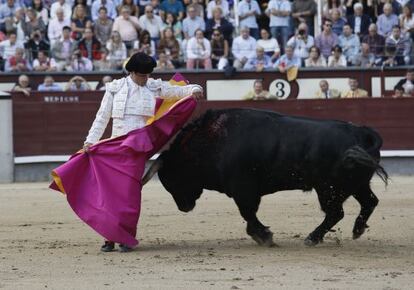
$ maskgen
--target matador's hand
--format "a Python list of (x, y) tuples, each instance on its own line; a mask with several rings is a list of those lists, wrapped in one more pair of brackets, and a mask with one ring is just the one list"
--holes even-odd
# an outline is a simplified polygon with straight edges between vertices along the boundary
[(84, 143), (83, 147), (83, 151), (86, 153), (90, 152), (89, 151), (89, 147), (93, 145), (94, 144), (88, 143)]
[(202, 98), (203, 97), (203, 93), (202, 91), (198, 91), (196, 92), (195, 92), (192, 94), (195, 99), (198, 100)]

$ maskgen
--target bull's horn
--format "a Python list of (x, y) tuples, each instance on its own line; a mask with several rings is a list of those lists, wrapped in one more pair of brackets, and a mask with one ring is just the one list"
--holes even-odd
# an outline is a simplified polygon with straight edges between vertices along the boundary
[(142, 186), (146, 184), (155, 174), (161, 167), (163, 162), (162, 161), (161, 157), (159, 156), (153, 163), (148, 170), (142, 179)]

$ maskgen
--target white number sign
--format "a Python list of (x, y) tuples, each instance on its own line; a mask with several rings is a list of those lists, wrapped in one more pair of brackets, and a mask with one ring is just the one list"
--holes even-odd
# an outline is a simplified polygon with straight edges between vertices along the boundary
[(271, 95), (275, 96), (280, 99), (285, 99), (289, 96), (291, 92), (291, 88), (290, 84), (286, 80), (280, 79), (276, 79), (271, 83), (269, 87), (269, 91)]

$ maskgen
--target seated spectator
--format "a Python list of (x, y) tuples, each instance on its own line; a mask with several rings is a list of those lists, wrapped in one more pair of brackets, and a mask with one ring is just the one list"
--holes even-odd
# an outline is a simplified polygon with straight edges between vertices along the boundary
[(239, 22), (240, 28), (244, 26), (249, 27), (250, 31), (250, 35), (256, 39), (256, 40), (259, 39), (259, 28), (256, 17), (257, 18), (262, 14), (259, 5), (256, 0), (242, 0), (241, 2), (240, 0), (238, 7)]
[(338, 43), (341, 48), (342, 48), (343, 54), (346, 58), (348, 63), (351, 63), (354, 57), (359, 53), (360, 46), (360, 41), (358, 36), (352, 33), (351, 25), (347, 24), (345, 24), (343, 29), (343, 33), (338, 39)]
[(63, 27), (71, 25), (69, 20), (64, 18), (64, 10), (61, 8), (57, 8), (56, 13), (57, 17), (51, 20), (49, 25), (48, 28), (48, 37), (50, 46), (53, 47), (56, 42), (61, 38), (62, 34)]
[(45, 76), (44, 81), (43, 83), (38, 86), (37, 90), (40, 91), (46, 92), (47, 91), (62, 91), (62, 90), (61, 86), (55, 83), (53, 77), (51, 76)]
[(338, 36), (334, 33), (332, 31), (332, 23), (330, 20), (326, 20), (325, 19), (322, 33), (318, 35), (315, 39), (315, 44), (320, 50), (323, 56), (327, 59), (331, 54), (332, 48), (336, 46), (338, 43)]
[(200, 29), (205, 32), (205, 20), (200, 17), (196, 15), (196, 10), (194, 6), (193, 5), (189, 5), (187, 9), (187, 14), (188, 16), (184, 19), (182, 24), (183, 28), (184, 38), (188, 40), (195, 35), (195, 31), (199, 29)]
[(72, 8), (70, 3), (69, 2), (71, 1), (61, 0), (56, 0), (50, 7), (50, 17), (52, 20), (56, 18), (57, 18), (57, 10), (59, 9), (63, 9), (64, 13), (64, 17), (66, 21), (70, 21), (72, 16)]
[(253, 90), (247, 93), (243, 98), (243, 99), (248, 100), (264, 100), (272, 98), (272, 97), (269, 92), (263, 89), (263, 81), (261, 80), (255, 80), (253, 86)]
[(361, 52), (354, 57), (353, 60), (352, 64), (355, 66), (361, 67), (363, 68), (367, 68), (375, 66), (375, 56), (370, 51), (369, 45), (366, 43), (362, 43), (361, 48)]
[(182, 28), (182, 23), (179, 19), (178, 21), (177, 18), (174, 14), (170, 13), (167, 13), (166, 16), (164, 23), (164, 29), (168, 27), (173, 29), (174, 33), (176, 39), (181, 42), (182, 38), (183, 39), (182, 35), (182, 31), (183, 27)]
[(287, 45), (285, 50), (285, 54), (281, 56), (275, 64), (275, 67), (282, 73), (288, 72), (290, 68), (300, 68), (301, 66), (301, 59), (295, 56), (294, 53), (294, 48), (291, 46)]
[(281, 49), (284, 49), (288, 40), (289, 34), (290, 19), (291, 9), (291, 5), (290, 1), (286, 0), (270, 0), (267, 7), (265, 11), (266, 15), (271, 19), (269, 25), (272, 37), (278, 41), (279, 41)]
[(314, 46), (310, 48), (309, 53), (309, 58), (305, 60), (305, 67), (326, 67), (327, 65), (326, 59), (322, 56), (318, 47)]
[(341, 0), (327, 0), (323, 6), (322, 11), (322, 17), (326, 19), (331, 19), (332, 11), (336, 9), (340, 12), (340, 17), (344, 17), (346, 14), (346, 8), (343, 4)]
[(140, 1), (140, 6), (143, 1), (145, 3), (144, 7), (148, 4), (146, 3), (145, 2), (145, 1), (149, 1), (151, 3), (149, 3), (153, 8), (154, 14), (160, 16), (161, 16), (160, 13), (160, 0), (149, 0), (151, 1), (147, 0), (145, 0)]
[(345, 67), (347, 66), (347, 62), (346, 58), (342, 53), (342, 48), (338, 45), (333, 48), (332, 49), (332, 53), (330, 57), (329, 55), (328, 62), (328, 67)]
[(112, 64), (111, 68), (117, 70), (122, 69), (122, 66), (123, 62), (127, 57), (127, 50), (125, 44), (123, 43), (119, 33), (120, 32), (114, 31), (112, 33), (111, 39), (107, 42), (106, 47), (108, 51), (107, 60), (111, 62)]
[(353, 6), (354, 13), (352, 15), (348, 16), (348, 23), (351, 27), (351, 28), (357, 36), (361, 37), (367, 35), (369, 26), (371, 24), (371, 20), (369, 16), (365, 14), (364, 15), (363, 6), (360, 2), (356, 2)]
[(83, 72), (92, 71), (93, 69), (93, 65), (91, 61), (87, 58), (82, 56), (81, 52), (79, 50), (75, 50), (73, 53), (71, 60), (70, 66), (66, 68), (68, 71)]
[(62, 30), (62, 38), (55, 42), (54, 46), (52, 48), (52, 55), (56, 62), (59, 71), (67, 70), (70, 65), (70, 61), (74, 51), (77, 49), (77, 45), (75, 41), (70, 37), (71, 32), (71, 28), (69, 26), (65, 26)]
[(340, 94), (341, 95), (339, 91), (335, 89), (330, 89), (329, 87), (329, 83), (325, 80), (321, 80), (319, 83), (320, 90), (319, 90), (315, 93), (314, 97), (320, 99), (322, 98), (325, 99), (340, 98)]
[(40, 31), (39, 30), (35, 30), (32, 34), (30, 39), (24, 44), (25, 48), (28, 52), (27, 58), (31, 61), (37, 58), (38, 51), (42, 50), (44, 51), (48, 51), (50, 50), (50, 46), (48, 42), (44, 39)]
[[(372, 19), (374, 19), (383, 12), (384, 8), (384, 7), (387, 3), (391, 4), (393, 14), (398, 15), (400, 12), (402, 6), (400, 6), (407, 2), (405, 1), (385, 0), (380, 0), (375, 2), (371, 2), (371, 8), (372, 6), (370, 13), (368, 13)], [(367, 1), (366, 4), (363, 4), (366, 9), (369, 7)]]
[(394, 93), (392, 97), (395, 98), (399, 98), (407, 96), (407, 95), (404, 94), (404, 89), (401, 87), (395, 87), (394, 89)]
[(98, 11), (99, 15), (98, 18), (94, 24), (94, 34), (95, 36), (101, 44), (106, 44), (107, 42), (110, 38), (112, 30), (113, 25), (113, 21), (109, 18), (108, 19), (107, 11), (105, 7), (101, 7)]
[(175, 67), (177, 68), (181, 65), (180, 58), (180, 45), (178, 41), (175, 37), (172, 28), (166, 27), (163, 32), (163, 36), (158, 45), (157, 52), (158, 56), (162, 53), (164, 53), (168, 60), (172, 62)]
[(91, 90), (91, 88), (87, 81), (82, 77), (80, 76), (73, 76), (66, 85), (65, 87), (65, 91), (87, 91)]
[(37, 12), (30, 8), (26, 10), (26, 21), (22, 23), (22, 28), (26, 37), (29, 37), (34, 31), (38, 31), (42, 34), (42, 38), (46, 36), (46, 26), (42, 19), (37, 18), (36, 13)]
[(373, 53), (376, 59), (380, 59), (384, 56), (385, 38), (377, 33), (377, 29), (376, 24), (371, 23), (368, 30), (368, 35), (364, 36), (362, 40), (362, 43), (366, 43), (369, 45), (371, 53)]
[(287, 43), (287, 45), (294, 47), (294, 55), (299, 58), (303, 61), (307, 58), (309, 57), (309, 50), (313, 45), (314, 47), (314, 40), (313, 36), (309, 35), (308, 34), (308, 29), (306, 24), (305, 23), (301, 23), (298, 28), (294, 36), (291, 37)]
[(144, 30), (142, 30), (139, 39), (133, 43), (133, 48), (138, 50), (138, 52), (143, 52), (153, 57), (155, 57), (156, 54), (155, 43), (151, 38), (151, 37), (148, 31)]
[(213, 9), (213, 16), (212, 18), (207, 20), (206, 25), (206, 37), (211, 40), (211, 35), (214, 29), (219, 29), (221, 32), (225, 40), (226, 39), (231, 45), (232, 41), (233, 25), (223, 17), (222, 9), (219, 7), (217, 7)]
[(4, 67), (5, 72), (22, 72), (31, 71), (32, 69), (30, 62), (28, 61), (26, 57), (24, 57), (24, 49), (20, 48), (16, 48), (15, 53), (16, 54), (12, 56), (7, 59), (5, 63), (5, 69)]
[(164, 71), (171, 70), (175, 69), (175, 68), (172, 62), (171, 62), (166, 54), (162, 52), (162, 53), (159, 54), (159, 59), (158, 59), (156, 68), (153, 70), (158, 71)]
[[(93, 67), (95, 71), (109, 71), (113, 70), (113, 63), (109, 60), (108, 59), (109, 51), (105, 48), (107, 47), (102, 47), (101, 50), (101, 59), (93, 62)], [(123, 63), (121, 67), (123, 68)], [(127, 61), (128, 59), (124, 60)]]
[(256, 55), (253, 57), (248, 59), (248, 60), (244, 66), (244, 69), (254, 69), (258, 72), (260, 72), (264, 70), (265, 69), (271, 68), (272, 66), (271, 58), (267, 55), (265, 53), (263, 48), (259, 46), (257, 46), (256, 51)]
[(23, 44), (17, 42), (17, 35), (15, 32), (11, 32), (8, 36), (8, 39), (0, 42), (0, 56), (1, 56), (5, 59), (7, 59), (15, 54), (17, 48), (24, 48)]
[(0, 5), (0, 30), (5, 31), (5, 23), (11, 20), (16, 12), (18, 10), (22, 8), (20, 4), (16, 3), (16, 1), (14, 0), (8, 0), (6, 3), (2, 2), (3, 4)]
[(184, 14), (184, 7), (181, 1), (177, 0), (164, 0), (161, 2), (160, 9), (160, 16), (164, 19), (166, 19), (166, 13), (170, 13), (176, 16), (178, 21), (182, 21)]
[(86, 9), (84, 5), (79, 4), (74, 7), (71, 26), (72, 32), (72, 38), (77, 41), (81, 39), (86, 28), (92, 28), (92, 24), (91, 20), (87, 15)]
[(395, 46), (389, 46), (385, 47), (385, 53), (383, 59), (382, 58), (380, 64), (385, 67), (391, 67), (398, 66), (399, 64), (397, 61), (396, 55), (397, 49)]
[(207, 5), (206, 11), (207, 17), (207, 19), (212, 19), (213, 17), (213, 10), (217, 7), (221, 7), (222, 17), (226, 18), (229, 16), (230, 12), (229, 8), (229, 4), (227, 0), (210, 0), (210, 1)]
[(143, 15), (139, 18), (139, 22), (141, 29), (148, 31), (150, 33), (151, 39), (157, 43), (160, 40), (163, 28), (163, 22), (160, 16), (156, 15), (154, 15), (152, 6), (148, 4), (145, 8), (145, 14)]
[(37, 18), (40, 18), (46, 26), (48, 25), (49, 21), (49, 13), (48, 9), (44, 7), (44, 5), (43, 0), (33, 0), (31, 4), (31, 9), (33, 9), (35, 11)]
[(350, 78), (348, 82), (350, 89), (350, 90), (343, 94), (342, 97), (343, 98), (359, 98), (368, 97), (368, 93), (365, 90), (358, 88), (358, 80), (354, 78)]
[(276, 39), (274, 38), (270, 38), (270, 32), (263, 28), (260, 30), (261, 37), (257, 42), (257, 46), (263, 47), (265, 51), (265, 54), (271, 57), (272, 62), (276, 61), (280, 54), (280, 48), (278, 43)]
[(24, 74), (23, 74), (19, 76), (18, 81), (12, 89), (12, 92), (21, 92), (26, 96), (30, 96), (31, 89), (30, 85), (30, 81), (28, 76)]
[[(131, 13), (132, 16), (139, 17), (140, 13), (140, 8), (136, 5), (135, 4), (136, 1), (141, 7), (141, 4), (144, 11), (145, 6), (150, 4), (152, 2), (150, 1), (146, 1), (142, 0), (138, 1), (130, 0), (122, 0), (122, 2), (117, 7), (117, 12), (120, 16), (123, 5), (124, 6), (129, 6)], [(114, 1), (117, 3), (121, 2), (118, 0), (119, 1)]]
[(347, 23), (344, 18), (342, 18), (339, 10), (337, 9), (332, 9), (330, 20), (332, 21), (332, 30), (338, 37), (342, 33), (344, 25)]
[(411, 40), (406, 38), (406, 37), (401, 35), (401, 31), (399, 26), (394, 26), (391, 35), (387, 37), (385, 43), (385, 47), (394, 47), (395, 49), (395, 59), (398, 65), (408, 65), (410, 62)]
[(392, 30), (393, 27), (399, 25), (399, 21), (397, 15), (396, 16), (393, 12), (392, 4), (386, 3), (383, 8), (383, 14), (379, 15), (377, 22), (378, 34), (383, 35), (381, 36), (387, 37), (391, 34)]
[(138, 33), (141, 29), (138, 18), (130, 15), (131, 11), (129, 6), (124, 6), (121, 10), (121, 14), (115, 19), (112, 30), (120, 33), (121, 37), (127, 48), (127, 49), (131, 49), (133, 47), (133, 43), (138, 37)]
[(91, 28), (86, 28), (84, 32), (83, 37), (78, 44), (78, 48), (81, 53), (84, 57), (86, 57), (92, 61), (92, 62), (97, 61), (101, 59), (101, 44), (96, 38), (93, 34), (93, 32)]
[(406, 4), (403, 8), (402, 13), (399, 17), (400, 25), (402, 34), (406, 36), (405, 37), (409, 38), (413, 38), (414, 32), (414, 16), (412, 11), (412, 7)]
[[(6, 18), (5, 23), (5, 30), (6, 34), (15, 33), (16, 33), (16, 42), (20, 44), (22, 44), (26, 41), (26, 37), (24, 32), (23, 30), (25, 19), (24, 10), (23, 8), (19, 8), (15, 13), (13, 17), (9, 18)], [(0, 19), (0, 27), (1, 25), (1, 17)]]
[(57, 66), (55, 61), (53, 58), (49, 58), (48, 53), (47, 51), (39, 51), (38, 54), (38, 58), (34, 60), (32, 65), (34, 71), (45, 72), (57, 71)]
[(215, 29), (213, 32), (211, 41), (210, 41), (212, 53), (211, 57), (212, 61), (212, 66), (216, 69), (223, 70), (228, 64), (229, 46), (228, 42), (224, 37), (219, 29)]
[[(190, 0), (189, 2), (191, 6), (195, 8), (196, 13), (196, 17), (197, 15), (203, 19), (207, 18), (205, 16), (203, 4), (205, 4), (205, 1), (203, 0)], [(185, 4), (185, 1), (184, 2)]]
[(191, 69), (203, 67), (205, 69), (212, 69), (211, 56), (211, 47), (209, 41), (205, 38), (202, 30), (198, 29), (195, 33), (195, 36), (191, 38), (188, 42), (187, 47), (187, 69)]
[(394, 90), (398, 89), (396, 88), (401, 88), (403, 89), (403, 93), (406, 95), (412, 96), (414, 93), (414, 70), (409, 70), (406, 72), (406, 76), (405, 78), (400, 80), (394, 87)]
[(113, 78), (111, 76), (107, 75), (103, 77), (100, 84), (99, 83), (96, 89), (97, 90), (105, 91), (106, 89), (106, 84), (112, 82)]
[(72, 18), (75, 13), (74, 9), (75, 11), (76, 6), (81, 5), (84, 7), (86, 16), (92, 21), (91, 14), (91, 5), (90, 5), (92, 1), (88, 0), (66, 0), (72, 3)]
[(234, 59), (233, 66), (237, 69), (243, 68), (246, 63), (248, 59), (254, 57), (256, 48), (256, 40), (249, 35), (249, 28), (243, 27), (240, 31), (240, 36), (236, 37), (233, 42), (232, 47), (232, 52)]
[(99, 17), (99, 10), (101, 7), (105, 7), (107, 11), (108, 17), (111, 19), (115, 19), (117, 16), (117, 11), (114, 2), (111, 0), (94, 0), (91, 6), (91, 18), (93, 22), (96, 22)]

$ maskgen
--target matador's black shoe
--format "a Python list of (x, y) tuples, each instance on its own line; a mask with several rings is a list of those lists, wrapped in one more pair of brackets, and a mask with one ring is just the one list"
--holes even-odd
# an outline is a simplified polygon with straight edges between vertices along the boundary
[(133, 248), (127, 246), (122, 244), (119, 244), (119, 252), (124, 252), (122, 253), (129, 252), (133, 251)]
[(102, 245), (101, 250), (103, 252), (110, 252), (114, 250), (115, 244), (114, 242), (109, 241), (105, 241), (104, 245)]

